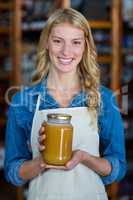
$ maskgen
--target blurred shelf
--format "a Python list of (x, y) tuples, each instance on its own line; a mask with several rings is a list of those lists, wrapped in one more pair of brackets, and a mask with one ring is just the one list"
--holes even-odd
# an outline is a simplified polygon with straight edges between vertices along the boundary
[(2, 117), (0, 117), (0, 126), (5, 126), (6, 124), (6, 118)]
[(35, 21), (28, 23), (30, 22), (22, 22), (21, 28), (22, 26), (22, 31), (41, 31), (43, 28), (45, 24), (45, 23), (44, 19), (43, 21), (39, 20), (41, 21)]
[(128, 173), (129, 173), (133, 172), (133, 161), (131, 160), (129, 161), (128, 159), (128, 165), (127, 166), (128, 170), (127, 168)]
[(122, 53), (125, 54), (133, 54), (133, 48), (122, 48)]
[(4, 80), (10, 81), (11, 73), (10, 72), (0, 71), (0, 81), (3, 81), (1, 80), (6, 81)]
[(10, 47), (2, 47), (2, 49), (0, 49), (0, 56), (7, 56), (9, 53), (10, 55), (9, 48)]
[(0, 30), (0, 34), (4, 34), (3, 33), (9, 34), (10, 30), (10, 27), (5, 27), (7, 26), (3, 27), (5, 26), (2, 27), (1, 25)]
[(4, 104), (3, 103), (5, 104), (5, 101), (3, 96), (0, 96), (0, 104)]
[(125, 115), (123, 114), (122, 113), (122, 118), (127, 120), (133, 118), (133, 108), (129, 108), (131, 109), (127, 112), (129, 113)]
[(0, 141), (0, 148), (3, 148), (4, 146), (4, 141)]
[(90, 25), (91, 28), (98, 29), (108, 29), (112, 28), (112, 23), (109, 21), (88, 21)]
[(0, 10), (8, 10), (12, 8), (12, 4), (9, 2), (6, 3), (0, 2)]
[(126, 140), (132, 140), (133, 142), (133, 131), (129, 133), (126, 133)]
[(111, 63), (112, 61), (112, 56), (108, 55), (110, 56), (98, 56), (98, 59), (97, 59), (99, 63)]
[[(26, 22), (23, 22), (22, 25), (22, 30), (25, 31), (39, 31), (43, 28), (45, 24), (44, 20), (42, 21), (34, 21), (30, 23)], [(108, 29), (112, 28), (112, 23), (109, 21), (88, 21), (90, 25), (91, 28), (98, 29)]]

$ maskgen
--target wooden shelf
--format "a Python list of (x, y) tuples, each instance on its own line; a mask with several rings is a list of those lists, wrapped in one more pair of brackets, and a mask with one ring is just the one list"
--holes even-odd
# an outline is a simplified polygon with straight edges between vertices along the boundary
[(10, 29), (9, 25), (8, 27), (4, 26), (6, 27), (0, 27), (0, 35), (1, 33), (5, 33), (9, 34), (10, 30)]
[(10, 3), (2, 3), (1, 1), (0, 6), (0, 10), (8, 10), (12, 8), (12, 4)]
[(112, 61), (112, 56), (98, 56), (98, 57), (97, 61), (101, 63), (111, 63)]
[(112, 28), (112, 23), (109, 21), (88, 21), (90, 25), (91, 28), (98, 29), (108, 29)]
[(10, 51), (8, 47), (3, 47), (3, 49), (0, 49), (0, 56), (6, 56), (11, 53), (8, 51)]

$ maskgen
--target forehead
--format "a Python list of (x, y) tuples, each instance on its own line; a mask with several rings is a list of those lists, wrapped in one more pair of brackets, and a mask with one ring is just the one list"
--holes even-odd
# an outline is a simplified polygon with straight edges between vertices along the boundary
[(62, 23), (53, 27), (50, 34), (53, 36), (62, 37), (67, 37), (65, 36), (70, 37), (82, 38), (84, 37), (84, 33), (82, 29), (78, 28), (73, 25), (69, 23)]

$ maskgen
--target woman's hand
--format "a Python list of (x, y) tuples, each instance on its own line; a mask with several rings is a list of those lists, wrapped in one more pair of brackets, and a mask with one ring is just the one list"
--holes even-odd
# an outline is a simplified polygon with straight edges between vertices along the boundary
[(82, 151), (80, 150), (77, 150), (73, 151), (73, 154), (71, 160), (67, 162), (65, 166), (67, 170), (71, 170), (76, 167), (80, 162), (81, 164), (82, 158)]
[(29, 180), (33, 178), (44, 171), (46, 169), (46, 165), (43, 161), (42, 156), (38, 156), (40, 157), (37, 157), (32, 160), (24, 161), (24, 162), (20, 167), (19, 174), (21, 178), (25, 180)]
[[(76, 150), (74, 151), (73, 152), (72, 157), (70, 161), (67, 162), (65, 166), (60, 166), (48, 165), (46, 164), (45, 168), (48, 169), (52, 168), (53, 169), (59, 169), (66, 170), (70, 170), (77, 166), (82, 160), (82, 152), (84, 152), (80, 150)], [(39, 132), (39, 150), (42, 154), (43, 151), (45, 151), (45, 147), (44, 142), (46, 138), (45, 131), (45, 123), (41, 128)]]
[[(76, 167), (79, 163), (81, 163), (94, 171), (99, 174), (103, 176), (107, 176), (111, 171), (111, 166), (109, 162), (105, 159), (100, 157), (93, 156), (86, 152), (81, 150), (75, 150), (72, 155), (72, 156), (71, 160), (67, 162), (65, 166), (58, 166), (46, 165), (45, 168), (63, 169), (64, 170), (71, 170)], [(41, 152), (44, 150), (45, 150), (44, 141), (46, 137), (45, 134), (45, 126), (43, 126), (40, 130), (39, 142), (40, 144), (39, 148)]]
[(81, 150), (77, 150), (73, 152), (73, 155), (70, 161), (67, 162), (66, 166), (65, 166), (67, 170), (70, 170), (77, 166), (80, 162), (81, 163), (87, 167), (91, 169), (97, 173), (102, 176), (106, 176), (110, 174), (111, 170), (111, 164), (107, 161), (109, 160), (103, 159), (105, 158), (98, 157), (91, 155), (87, 152)]
[(46, 137), (45, 132), (45, 126), (44, 125), (42, 126), (41, 127), (39, 131), (39, 136), (38, 140), (39, 144), (39, 150), (42, 154), (45, 148), (44, 142)]

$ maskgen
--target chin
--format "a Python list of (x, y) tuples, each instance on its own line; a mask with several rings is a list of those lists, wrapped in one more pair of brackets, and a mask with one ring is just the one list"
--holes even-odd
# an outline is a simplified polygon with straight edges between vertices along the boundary
[(75, 71), (77, 70), (69, 69), (59, 69), (57, 70), (61, 73), (70, 73)]
[(71, 66), (73, 67), (71, 67), (66, 65), (67, 66), (61, 66), (57, 68), (58, 70), (59, 71), (63, 73), (67, 73), (74, 72), (76, 71), (76, 67)]

